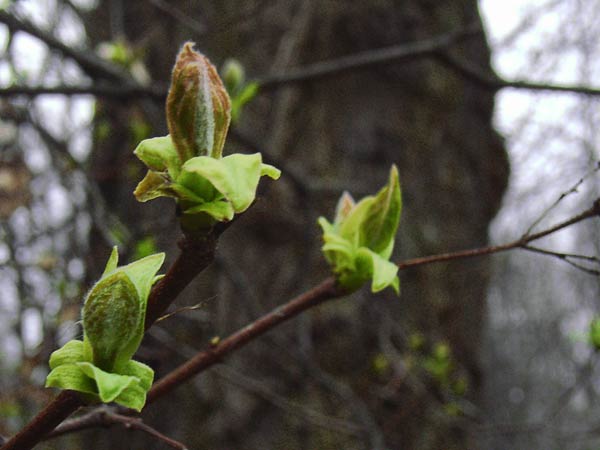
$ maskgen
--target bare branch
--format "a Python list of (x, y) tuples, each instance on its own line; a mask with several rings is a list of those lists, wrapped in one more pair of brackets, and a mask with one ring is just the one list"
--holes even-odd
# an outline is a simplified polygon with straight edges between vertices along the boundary
[(578, 188), (590, 177), (599, 171), (600, 171), (600, 163), (597, 163), (592, 169), (592, 170), (581, 178), (569, 189), (561, 194), (549, 207), (545, 209), (542, 213), (531, 225), (527, 230), (525, 234), (527, 235), (531, 233), (536, 226), (557, 206), (558, 206), (563, 199), (572, 194), (578, 192)]
[(61, 42), (50, 33), (40, 29), (30, 22), (19, 18), (5, 10), (0, 9), (0, 22), (8, 26), (10, 30), (23, 31), (39, 39), (51, 48), (57, 50), (76, 61), (81, 67), (85, 71), (93, 78), (101, 78), (122, 83), (135, 83), (128, 74), (124, 72), (117, 67), (103, 60), (95, 55), (93, 51), (86, 49), (79, 50), (69, 46)]
[(481, 27), (477, 24), (463, 29), (424, 40), (377, 49), (370, 50), (339, 58), (312, 64), (286, 73), (269, 75), (256, 80), (260, 85), (262, 89), (271, 89), (280, 85), (318, 79), (347, 72), (392, 62), (411, 60), (426, 57), (431, 57), (441, 50), (446, 49), (466, 39), (482, 33)]
[(205, 34), (206, 30), (205, 26), (192, 17), (168, 2), (164, 0), (146, 0), (158, 9), (169, 15), (182, 25), (186, 27), (191, 31), (199, 35)]
[(181, 443), (163, 434), (143, 422), (140, 418), (119, 414), (110, 410), (105, 406), (101, 406), (87, 414), (72, 420), (69, 423), (59, 427), (46, 437), (51, 438), (56, 437), (79, 430), (95, 427), (109, 427), (115, 425), (120, 425), (128, 429), (135, 429), (144, 432), (161, 441), (173, 448), (180, 450), (187, 450), (187, 447)]
[(600, 263), (599, 259), (593, 256), (582, 255), (565, 253), (552, 251), (531, 246), (524, 246), (521, 248), (532, 252), (554, 257), (574, 267), (575, 268), (591, 275), (598, 276), (600, 275), (600, 271), (599, 270), (584, 266), (577, 262), (573, 261), (573, 259), (583, 260), (597, 264)]
[(399, 270), (403, 270), (410, 267), (433, 263), (473, 257), (487, 255), (524, 247), (529, 243), (585, 220), (589, 218), (600, 216), (600, 199), (596, 199), (592, 207), (573, 217), (547, 229), (534, 234), (529, 235), (525, 234), (520, 238), (514, 241), (501, 245), (478, 248), (429, 256), (411, 259), (398, 263)]
[(302, 294), (258, 319), (211, 348), (199, 353), (158, 381), (148, 393), (147, 402), (151, 403), (158, 398), (170, 392), (189, 379), (220, 361), (227, 355), (240, 348), (252, 340), (258, 337), (280, 324), (296, 316), (302, 312), (325, 301), (343, 296), (346, 292), (337, 286), (334, 278), (331, 276), (312, 289)]
[(490, 75), (474, 65), (455, 56), (440, 52), (436, 56), (440, 62), (459, 73), (466, 78), (487, 89), (494, 91), (507, 88), (535, 91), (559, 92), (581, 94), (591, 96), (600, 96), (600, 88), (576, 85), (561, 85), (549, 83), (532, 82), (525, 80), (510, 80), (504, 79), (496, 75)]
[(16, 85), (7, 87), (0, 89), (0, 97), (6, 97), (21, 96), (34, 97), (42, 95), (64, 95), (68, 96), (77, 95), (92, 95), (97, 97), (126, 99), (147, 97), (160, 101), (165, 100), (167, 93), (167, 87), (156, 84), (151, 86), (145, 86), (115, 83), (103, 83), (99, 82), (94, 84), (77, 86), (69, 85), (64, 85), (48, 87), (44, 86), (22, 86)]
[[(280, 324), (319, 304), (346, 294), (336, 283), (334, 278), (330, 277), (312, 289), (302, 294), (253, 322), (209, 349), (199, 353), (158, 381), (148, 393), (148, 404), (169, 392), (192, 377), (221, 361), (224, 357)], [(205, 238), (197, 240), (189, 236), (180, 241), (181, 254), (162, 280), (153, 289), (149, 300), (146, 321), (147, 329), (157, 319), (190, 281), (213, 260), (216, 237), (223, 230), (217, 230), (209, 239)], [(25, 428), (6, 443), (0, 450), (25, 450), (31, 448), (82, 404), (78, 396), (72, 391), (63, 391), (58, 397), (32, 420)], [(549, 235), (592, 217), (600, 216), (600, 199), (596, 199), (592, 207), (573, 217), (538, 233), (523, 236), (518, 240), (505, 244), (417, 258), (398, 263), (399, 270), (432, 263), (486, 255), (518, 248), (524, 248), (529, 243)]]

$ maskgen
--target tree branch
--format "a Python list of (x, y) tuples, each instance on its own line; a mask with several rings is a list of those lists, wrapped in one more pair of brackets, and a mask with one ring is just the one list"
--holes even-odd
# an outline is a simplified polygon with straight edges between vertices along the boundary
[[(343, 296), (347, 293), (337, 286), (334, 278), (330, 277), (317, 286), (293, 299), (250, 324), (209, 349), (201, 352), (156, 382), (148, 394), (147, 403), (151, 403), (160, 397), (170, 392), (184, 382), (222, 360), (226, 356), (280, 324), (298, 315), (308, 309), (329, 300)], [(153, 289), (149, 300), (146, 326), (149, 327), (162, 313), (189, 282), (212, 261), (217, 236), (225, 230), (216, 230), (212, 239), (208, 240), (186, 237), (180, 242), (181, 254), (162, 280)], [(521, 238), (506, 244), (460, 251), (407, 260), (398, 264), (399, 270), (422, 265), (486, 255), (518, 248), (527, 249), (527, 244), (590, 218), (600, 216), (600, 199), (597, 199), (590, 208), (575, 216), (538, 233), (524, 234)], [(30, 449), (82, 404), (77, 394), (71, 391), (64, 391), (20, 432), (8, 441), (0, 450), (25, 450)]]
[[(409, 61), (425, 58), (432, 58), (486, 89), (495, 91), (507, 88), (536, 91), (563, 92), (594, 96), (600, 96), (600, 88), (577, 85), (568, 85), (504, 79), (492, 73), (488, 74), (481, 69), (448, 53), (452, 46), (483, 31), (477, 24), (463, 29), (431, 38), (362, 52), (342, 57), (311, 64), (283, 73), (277, 73), (256, 78), (255, 80), (263, 90), (269, 90), (290, 84), (316, 80), (374, 66), (402, 61)], [(81, 95), (88, 94), (100, 97), (117, 98), (133, 98), (148, 97), (162, 102), (167, 96), (167, 86), (159, 84), (148, 86), (141, 86), (127, 74), (114, 65), (96, 57), (91, 51), (83, 52), (67, 46), (48, 33), (40, 30), (29, 22), (19, 19), (8, 13), (0, 10), (0, 22), (14, 29), (26, 32), (44, 41), (47, 45), (60, 51), (75, 60), (91, 77), (111, 80), (110, 84), (83, 86), (11, 86), (0, 89), (0, 97), (9, 97), (20, 95), (32, 97), (40, 95)]]
[(95, 55), (93, 51), (87, 49), (83, 50), (78, 50), (63, 43), (50, 33), (42, 30), (27, 20), (21, 19), (10, 13), (5, 10), (0, 9), (0, 22), (8, 26), (10, 30), (22, 31), (39, 39), (51, 48), (57, 50), (76, 61), (86, 73), (93, 78), (101, 78), (122, 83), (135, 83), (135, 81), (125, 72), (116, 66), (105, 61)]
[(141, 418), (119, 414), (111, 410), (104, 405), (86, 414), (69, 422), (70, 423), (59, 427), (51, 433), (52, 437), (57, 437), (78, 430), (95, 427), (109, 427), (115, 425), (120, 425), (128, 429), (135, 429), (144, 432), (161, 441), (173, 448), (180, 450), (187, 450), (186, 446), (179, 442), (161, 433), (152, 427), (142, 422)]
[[(185, 236), (179, 243), (181, 253), (162, 279), (152, 289), (148, 302), (146, 317), (146, 328), (150, 327), (162, 314), (194, 277), (202, 271), (212, 262), (217, 238), (227, 227), (216, 228), (208, 237), (198, 238), (191, 236)], [(75, 391), (64, 390), (19, 432), (11, 438), (2, 446), (0, 450), (28, 450), (32, 448), (65, 419), (85, 403)]]
[(533, 82), (525, 80), (510, 80), (504, 79), (494, 74), (490, 75), (472, 64), (447, 53), (442, 52), (438, 52), (436, 56), (437, 60), (446, 66), (462, 75), (463, 77), (476, 83), (484, 88), (494, 91), (508, 88), (533, 91), (540, 91), (557, 92), (581, 94), (591, 96), (600, 96), (600, 88), (595, 88), (587, 86), (573, 85), (562, 85), (549, 83)]
[(403, 270), (408, 268), (432, 263), (448, 261), (492, 254), (519, 248), (526, 249), (527, 244), (534, 241), (592, 217), (600, 217), (600, 198), (594, 202), (592, 207), (573, 217), (567, 220), (540, 232), (532, 234), (525, 234), (516, 240), (505, 244), (446, 253), (411, 259), (398, 263), (399, 270)]
[(262, 89), (271, 89), (281, 85), (319, 79), (326, 77), (383, 64), (434, 56), (438, 52), (448, 48), (466, 39), (482, 33), (482, 29), (479, 24), (473, 24), (462, 29), (428, 39), (366, 51), (326, 61), (316, 63), (281, 74), (276, 74), (260, 77), (256, 80)]
[(346, 292), (337, 286), (334, 277), (329, 277), (314, 288), (300, 295), (255, 321), (207, 350), (199, 353), (158, 381), (154, 385), (148, 394), (147, 403), (151, 403), (158, 398), (170, 392), (189, 379), (222, 360), (225, 356), (242, 347), (249, 342), (265, 333), (280, 324), (296, 316), (302, 312), (326, 301), (343, 296)]

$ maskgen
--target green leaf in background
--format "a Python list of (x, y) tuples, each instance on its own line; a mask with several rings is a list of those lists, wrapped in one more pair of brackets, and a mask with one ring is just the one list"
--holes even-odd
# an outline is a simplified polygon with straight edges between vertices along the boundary
[(596, 350), (600, 350), (600, 317), (597, 317), (592, 320), (590, 324), (589, 335), (589, 339), (592, 345)]

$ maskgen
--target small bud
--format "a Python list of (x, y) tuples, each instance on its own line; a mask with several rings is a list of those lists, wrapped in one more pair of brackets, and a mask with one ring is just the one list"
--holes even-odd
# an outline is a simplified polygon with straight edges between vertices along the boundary
[(245, 72), (243, 67), (239, 61), (233, 58), (226, 60), (222, 68), (223, 80), (229, 94), (233, 96), (243, 84), (245, 80)]
[(336, 212), (334, 221), (334, 225), (339, 225), (350, 213), (356, 204), (353, 198), (349, 192), (344, 191), (337, 204), (336, 208)]
[(193, 43), (187, 42), (183, 47), (178, 56), (173, 70), (171, 84), (166, 105), (166, 112), (169, 131), (175, 147), (182, 162), (186, 161), (195, 156), (209, 156), (220, 159), (230, 121), (231, 108), (229, 96), (215, 68), (206, 57), (193, 50)]
[(106, 371), (111, 371), (120, 352), (126, 348), (132, 339), (136, 337), (142, 313), (141, 303), (135, 285), (125, 273), (119, 271), (102, 279), (92, 288), (85, 302), (82, 313), (85, 336), (92, 348), (93, 354), (93, 361), (96, 366)]

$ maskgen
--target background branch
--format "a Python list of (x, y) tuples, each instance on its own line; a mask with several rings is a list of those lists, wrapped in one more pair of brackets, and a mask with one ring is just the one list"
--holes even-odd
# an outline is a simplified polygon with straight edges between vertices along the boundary
[(94, 52), (88, 49), (76, 49), (63, 43), (50, 33), (40, 29), (36, 26), (27, 20), (19, 18), (15, 15), (10, 13), (5, 10), (0, 9), (0, 23), (5, 23), (12, 31), (22, 31), (39, 39), (51, 48), (59, 51), (66, 56), (75, 60), (88, 75), (93, 78), (103, 78), (108, 80), (129, 83), (135, 83), (128, 74), (116, 66), (96, 56)]

